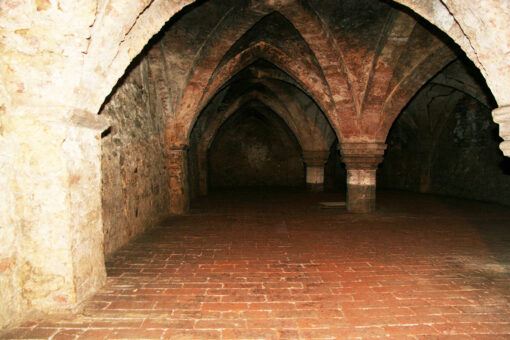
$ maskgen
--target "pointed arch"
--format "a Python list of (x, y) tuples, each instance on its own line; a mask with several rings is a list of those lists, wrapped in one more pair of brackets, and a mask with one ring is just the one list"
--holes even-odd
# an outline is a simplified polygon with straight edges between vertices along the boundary
[[(150, 38), (159, 31), (166, 21), (186, 6), (197, 1), (189, 0), (174, 2), (162, 0), (147, 1), (131, 0), (111, 0), (102, 2), (103, 6), (98, 6), (90, 20), (92, 27), (90, 31), (90, 43), (86, 49), (85, 65), (82, 74), (87, 75), (88, 79), (83, 78), (78, 85), (81, 95), (90, 94), (87, 98), (88, 103), (81, 103), (88, 111), (97, 112), (104, 99), (124, 72), (131, 60), (139, 53)], [(446, 33), (465, 50), (468, 55), (482, 71), (495, 95), (496, 99), (504, 104), (509, 101), (506, 91), (506, 86), (500, 84), (501, 73), (508, 74), (508, 67), (509, 61), (502, 46), (494, 46), (499, 39), (493, 39), (494, 44), (475, 45), (470, 43), (473, 39), (477, 41), (482, 32), (478, 32), (475, 27), (468, 27), (470, 22), (488, 21), (496, 13), (482, 13), (478, 8), (484, 4), (476, 2), (466, 4), (461, 0), (452, 0), (445, 3), (438, 1), (424, 3), (408, 0), (392, 0), (411, 9)], [(252, 15), (256, 15), (260, 18), (268, 12), (267, 6), (258, 6)], [(473, 9), (467, 14), (462, 15), (452, 9), (461, 5)], [(488, 59), (493, 57), (497, 59), (501, 57), (499, 64), (493, 67), (487, 67)], [(504, 32), (508, 32), (505, 26), (507, 21), (497, 20), (493, 22)], [(474, 15), (481, 19), (473, 19)], [(505, 33), (496, 33), (500, 35)]]
[(395, 87), (385, 101), (379, 127), (376, 134), (377, 141), (385, 141), (391, 127), (398, 116), (403, 109), (420, 89), (428, 81), (456, 57), (452, 50), (443, 44), (423, 57)]
[[(290, 110), (273, 91), (267, 91), (263, 92), (257, 88), (242, 95), (223, 110), (213, 124), (209, 124), (203, 135), (200, 145), (204, 144), (208, 148), (215, 135), (213, 131), (217, 131), (218, 129), (231, 115), (242, 107), (252, 102), (259, 102), (266, 106), (274, 112), (279, 115), (293, 133), (303, 149), (310, 150), (321, 149), (330, 149), (326, 139), (318, 129), (314, 129), (310, 132), (303, 126), (296, 123), (300, 121), (306, 122), (306, 118), (296, 119), (296, 116), (302, 116), (305, 114), (296, 110)], [(319, 139), (319, 143), (315, 142)]]
[[(74, 102), (70, 105), (83, 110), (97, 113), (101, 105), (131, 61), (142, 49), (149, 39), (161, 29), (165, 22), (184, 7), (197, 1), (191, 0), (172, 2), (161, 0), (109, 0), (99, 2), (96, 8), (90, 8), (88, 17), (90, 29), (78, 32), (78, 36), (86, 38), (80, 48), (83, 55), (83, 64), (77, 76)], [(460, 0), (417, 2), (413, 0), (393, 0), (391, 1), (409, 8), (447, 34), (466, 52), (468, 57), (480, 68), (497, 102), (501, 105), (510, 104), (510, 98), (507, 94), (510, 59), (507, 45), (496, 43), (504, 40), (510, 33), (503, 15), (495, 11), (486, 11), (488, 4), (481, 2), (466, 3)], [(285, 7), (290, 1), (254, 2), (242, 7), (243, 12), (252, 5), (250, 16), (260, 18), (276, 6)], [(356, 133), (357, 124), (350, 126), (345, 125), (344, 138)], [(339, 114), (349, 119), (343, 110)], [(502, 0), (495, 0), (497, 4), (502, 5)], [(501, 123), (506, 121), (498, 118)]]
[(206, 195), (208, 191), (207, 166), (207, 153), (221, 126), (234, 114), (247, 105), (253, 105), (253, 103), (260, 103), (267, 107), (280, 117), (290, 130), (298, 142), (302, 150), (311, 150), (328, 151), (330, 146), (327, 137), (315, 126), (311, 126), (308, 130), (306, 125), (296, 124), (296, 122), (305, 121), (306, 118), (296, 119), (295, 115), (307, 115), (303, 112), (295, 109), (291, 110), (282, 102), (277, 94), (272, 91), (262, 91), (259, 89), (253, 89), (243, 94), (227, 106), (217, 115), (213, 121), (208, 121), (196, 148), (198, 189), (201, 195)]
[[(314, 92), (317, 94), (311, 96), (319, 103), (321, 108), (327, 115), (339, 139), (347, 138), (359, 134), (359, 125), (357, 124), (359, 115), (359, 108), (355, 100), (356, 96), (343, 59), (343, 55), (333, 35), (319, 16), (312, 8), (297, 0), (289, 0), (282, 5), (278, 3), (272, 6), (259, 6), (247, 15), (245, 9), (239, 14), (246, 22), (236, 20), (235, 32), (229, 27), (218, 25), (214, 40), (215, 44), (209, 42), (210, 46), (204, 46), (196, 60), (196, 67), (190, 75), (187, 87), (183, 93), (181, 102), (177, 109), (176, 117), (181, 117), (189, 115), (191, 110), (197, 112), (204, 106), (204, 102), (211, 98), (210, 87), (214, 88), (215, 75), (210, 72), (215, 65), (220, 65), (221, 58), (232, 45), (259, 20), (270, 13), (276, 11), (282, 14), (296, 29), (312, 52), (319, 65), (319, 69), (311, 82), (301, 82), (302, 89), (309, 94)], [(169, 130), (168, 138), (172, 144), (177, 142), (185, 136), (173, 136)], [(179, 125), (179, 129), (187, 128)], [(316, 90), (317, 85), (322, 88)], [(325, 95), (328, 99), (324, 99)]]
[(360, 122), (363, 129), (362, 134), (371, 134), (370, 128), (373, 128), (371, 122), (377, 122), (382, 112), (382, 106), (389, 90), (391, 85), (390, 83), (398, 63), (414, 30), (416, 23), (415, 19), (404, 13), (400, 12), (396, 13), (391, 9), (387, 23), (387, 27), (384, 29), (377, 48), (366, 87), (362, 104)]
[[(289, 56), (281, 50), (264, 41), (259, 42), (250, 46), (232, 58), (219, 69), (215, 71), (211, 83), (207, 86), (206, 90), (201, 98), (197, 100), (197, 104), (195, 108), (186, 110), (172, 120), (172, 124), (166, 128), (170, 130), (167, 135), (170, 139), (170, 143), (181, 143), (187, 139), (194, 123), (199, 113), (216, 93), (236, 74), (257, 60), (261, 59), (267, 61), (291, 76), (309, 96), (313, 98), (326, 115), (337, 134), (341, 133), (341, 123), (336, 115), (333, 116), (327, 113), (334, 111), (334, 104), (327, 93), (327, 85), (323, 83), (316, 83), (319, 76), (309, 72), (312, 69), (303, 64), (298, 60)], [(173, 124), (180, 124), (185, 121), (185, 125), (177, 126)]]
[(352, 80), (344, 61), (344, 54), (341, 49), (333, 34), (325, 23), (314, 9), (302, 1), (296, 0), (286, 2), (278, 9), (294, 26), (299, 32), (314, 54), (320, 66), (328, 87), (333, 103), (332, 112), (328, 115), (336, 115), (336, 121), (342, 121), (342, 124), (338, 126), (342, 130), (337, 130), (338, 139), (348, 139), (351, 135), (356, 135), (359, 129), (357, 122), (357, 118), (359, 115), (359, 106), (356, 100), (355, 88), (352, 85)]

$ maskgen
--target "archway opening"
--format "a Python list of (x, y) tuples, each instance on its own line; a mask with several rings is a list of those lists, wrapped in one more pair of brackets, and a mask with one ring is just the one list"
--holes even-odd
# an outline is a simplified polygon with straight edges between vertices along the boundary
[[(314, 184), (323, 191), (324, 183), (324, 167), (330, 153), (330, 148), (336, 138), (334, 132), (325, 116), (317, 104), (305, 93), (299, 87), (293, 78), (269, 62), (259, 59), (234, 75), (203, 109), (195, 124), (190, 136), (189, 166), (191, 198), (206, 195), (215, 184), (211, 183), (211, 172), (217, 170), (210, 167), (214, 162), (214, 168), (227, 164), (240, 166), (244, 169), (230, 169), (229, 173), (236, 172), (243, 175), (235, 177), (225, 173), (230, 182), (228, 186), (239, 186), (243, 187), (257, 185), (288, 187), (304, 187), (313, 176), (310, 172), (312, 157), (321, 154), (321, 163), (312, 165), (321, 168), (315, 171), (320, 173), (321, 181)], [(229, 151), (222, 156), (217, 150), (218, 140), (223, 138), (226, 129), (230, 131), (230, 151), (238, 153), (234, 158)], [(242, 117), (249, 118), (256, 128), (247, 134), (247, 120)], [(238, 127), (232, 128), (236, 123), (244, 126), (239, 137), (234, 137)], [(261, 181), (255, 178), (260, 177), (263, 168), (265, 179)], [(253, 133), (261, 137), (256, 144)], [(249, 113), (259, 112), (255, 115), (265, 119), (261, 120)], [(222, 149), (228, 150), (222, 141)], [(303, 174), (308, 173), (306, 183)], [(257, 165), (256, 158), (262, 163)], [(263, 120), (268, 124), (260, 124)], [(264, 150), (265, 156), (260, 153)], [(216, 173), (212, 176), (217, 179)], [(285, 149), (289, 151), (286, 156)], [(262, 137), (267, 133), (267, 138)]]
[(284, 124), (277, 118), (273, 112), (252, 106), (244, 108), (228, 119), (219, 129), (208, 153), (209, 185), (212, 190), (253, 187), (285, 187), (297, 188), (305, 186), (304, 165), (301, 156), (301, 149), (295, 138)]

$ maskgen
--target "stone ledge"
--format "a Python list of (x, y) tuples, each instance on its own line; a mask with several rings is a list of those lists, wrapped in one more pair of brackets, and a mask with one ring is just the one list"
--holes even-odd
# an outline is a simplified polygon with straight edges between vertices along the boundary
[(25, 106), (21, 107), (18, 107), (18, 110), (11, 113), (7, 119), (14, 123), (12, 126), (16, 126), (16, 121), (21, 120), (24, 122), (32, 121), (55, 126), (85, 129), (91, 130), (100, 133), (109, 128), (111, 124), (106, 117), (91, 112), (69, 107), (59, 106), (52, 106), (38, 107)]

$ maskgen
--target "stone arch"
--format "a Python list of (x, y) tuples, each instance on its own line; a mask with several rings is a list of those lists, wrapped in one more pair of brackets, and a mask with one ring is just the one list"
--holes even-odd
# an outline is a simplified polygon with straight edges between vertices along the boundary
[(262, 106), (272, 111), (281, 118), (288, 127), (298, 142), (299, 146), (303, 149), (304, 141), (297, 128), (289, 119), (288, 114), (281, 103), (268, 102), (264, 95), (257, 91), (243, 96), (240, 100), (233, 103), (227, 109), (222, 112), (221, 117), (215, 121), (214, 125), (209, 125), (197, 147), (197, 153), (199, 168), (198, 176), (199, 186), (199, 191), (201, 195), (206, 195), (208, 191), (208, 175), (207, 177), (208, 167), (207, 160), (208, 152), (219, 131), (223, 125), (227, 121), (239, 111), (244, 108), (256, 108)]
[[(351, 135), (357, 133), (359, 128), (357, 124), (357, 119), (359, 115), (360, 106), (356, 99), (355, 91), (344, 61), (344, 54), (341, 49), (333, 34), (322, 20), (314, 9), (300, 1), (286, 2), (278, 10), (292, 22), (312, 51), (317, 59), (329, 89), (331, 98), (333, 103), (331, 112), (327, 114), (337, 134), (339, 140), (346, 139)], [(339, 61), (339, 64), (331, 63), (331, 60)]]
[(402, 110), (422, 86), (456, 57), (449, 48), (443, 46), (433, 51), (418, 62), (415, 66), (394, 88), (384, 104), (383, 113), (381, 117), (380, 126), (376, 134), (376, 139), (381, 142), (385, 141), (391, 127)]
[[(214, 174), (223, 173), (224, 181), (219, 181), (223, 183), (230, 182), (230, 185), (269, 185), (274, 185), (275, 180), (282, 185), (295, 185), (302, 186), (304, 182), (304, 172), (301, 145), (294, 134), (283, 119), (266, 105), (257, 101), (252, 101), (232, 112), (218, 129), (205, 158), (207, 165), (207, 176), (209, 189), (217, 187), (218, 182), (214, 180), (219, 178)], [(230, 149), (224, 142), (226, 136), (238, 135), (240, 131), (235, 127), (248, 126), (246, 122), (250, 122), (249, 127), (259, 126), (258, 131), (262, 126), (265, 131), (259, 135), (258, 142), (245, 144), (241, 142), (232, 144), (234, 150), (239, 151), (234, 153), (235, 157), (228, 157), (219, 162), (217, 158), (224, 154), (218, 150), (226, 151)], [(274, 145), (277, 149), (282, 148), (286, 150), (285, 154), (281, 154), (276, 158), (271, 158), (278, 163), (267, 163), (261, 160), (256, 166), (251, 161), (237, 163), (246, 157), (242, 155), (248, 156), (252, 153), (237, 153), (242, 150), (250, 150), (252, 145), (259, 145), (260, 141), (268, 147), (259, 150), (272, 150)], [(242, 169), (247, 166), (246, 171), (251, 174), (246, 178)], [(231, 176), (238, 179), (231, 184), (230, 180)], [(238, 164), (233, 168), (227, 164)], [(253, 167), (257, 168), (257, 171), (249, 171)], [(230, 171), (219, 170), (230, 167)], [(273, 142), (266, 144), (268, 138)], [(292, 182), (288, 182), (288, 178), (293, 178)], [(247, 147), (236, 148), (243, 145)], [(260, 153), (255, 152), (255, 156)]]
[[(8, 10), (4, 16), (11, 26), (5, 32), (5, 44), (2, 48), (6, 73), (18, 78), (21, 73), (27, 74), (18, 85), (12, 82), (2, 86), (0, 108), (3, 122), (2, 149), (14, 158), (16, 153), (23, 150), (17, 143), (23, 140), (23, 148), (39, 145), (39, 154), (54, 155), (54, 171), (39, 174), (37, 167), (31, 165), (26, 167), (24, 178), (31, 178), (30, 185), (20, 186), (20, 203), (33, 210), (32, 219), (43, 217), (40, 223), (64, 238), (84, 230), (96, 229), (97, 243), (88, 247), (84, 257), (101, 252), (100, 231), (101, 218), (97, 212), (100, 208), (100, 173), (97, 165), (101, 147), (96, 143), (107, 124), (95, 117), (105, 99), (131, 62), (153, 35), (157, 33), (169, 18), (194, 1), (140, 0), (98, 0), (78, 2), (60, 2), (63, 8), (58, 9), (55, 1), (49, 2), (59, 16), (51, 17), (43, 13), (30, 17), (29, 6), (34, 7), (32, 2), (15, 2), (21, 9)], [(507, 24), (509, 10), (505, 0), (480, 1), (448, 0), (417, 1), (413, 0), (395, 0), (411, 9), (446, 33), (460, 46), (482, 71), (500, 106), (509, 105), (510, 66), (510, 29)], [(79, 294), (69, 288), (69, 300), (62, 304), (68, 306), (96, 289), (102, 280), (104, 269), (99, 264), (90, 271), (83, 270), (74, 282), (81, 290)], [(42, 200), (34, 201), (32, 195), (39, 186), (61, 192), (62, 206), (72, 205), (72, 209), (58, 215), (51, 205)], [(507, 141), (503, 148), (510, 156), (510, 108), (506, 106), (494, 111), (495, 120), (501, 123), (501, 134)], [(21, 36), (28, 24), (30, 33), (45, 32), (32, 38), (42, 44), (36, 53), (26, 53), (24, 44), (28, 41)], [(58, 93), (65, 90), (61, 100), (50, 101), (45, 95)], [(84, 214), (82, 202), (89, 202), (90, 214)], [(8, 217), (14, 209), (14, 203), (3, 210)], [(16, 178), (16, 169), (12, 169), (5, 177)], [(42, 305), (54, 303), (49, 294)], [(31, 94), (45, 87), (35, 98), (29, 98)], [(74, 277), (71, 270), (63, 274), (68, 279)], [(24, 62), (12, 61), (21, 55)], [(16, 220), (22, 220), (25, 213), (20, 213)], [(54, 248), (50, 257), (59, 255)], [(66, 249), (72, 249), (72, 243), (66, 243)], [(38, 249), (39, 254), (46, 255), (43, 248)], [(56, 39), (39, 39), (54, 35)], [(71, 264), (75, 259), (69, 257), (66, 261)], [(23, 165), (26, 159), (15, 159)], [(285, 3), (277, 0), (266, 3)], [(81, 285), (95, 280), (91, 285)], [(67, 166), (64, 160), (70, 160)], [(80, 178), (84, 181), (73, 181)]]
[[(179, 119), (190, 114), (196, 114), (214, 94), (218, 86), (213, 83), (217, 81), (218, 68), (226, 68), (220, 64), (220, 60), (231, 45), (241, 37), (259, 19), (275, 11), (282, 14), (295, 27), (311, 50), (319, 64), (320, 70), (313, 78), (314, 81), (323, 81), (321, 91), (314, 91), (322, 97), (329, 96), (328, 100), (323, 99), (318, 101), (334, 127), (339, 137), (343, 134), (355, 133), (357, 129), (353, 124), (356, 120), (356, 111), (353, 90), (344, 66), (339, 68), (336, 64), (332, 64), (327, 60), (340, 60), (343, 65), (343, 57), (339, 47), (332, 36), (313, 9), (296, 0), (290, 0), (283, 5), (279, 3), (268, 6), (263, 5), (256, 8), (257, 15), (251, 17), (240, 13), (241, 18), (251, 18), (247, 23), (238, 24), (239, 28), (236, 33), (225, 36), (221, 33), (223, 22), (219, 24), (214, 33), (217, 43), (213, 46), (204, 46), (199, 53), (205, 56), (197, 58), (195, 67), (182, 96), (181, 102), (176, 109), (176, 114)], [(307, 92), (306, 86), (313, 89), (313, 84), (301, 81), (302, 89)], [(342, 119), (337, 113), (336, 104), (342, 105)], [(259, 42), (253, 51), (257, 51), (264, 42)], [(276, 55), (286, 55), (280, 52)], [(271, 46), (268, 42), (265, 46)], [(279, 68), (285, 68), (284, 64)], [(305, 66), (302, 70), (308, 70)], [(201, 89), (207, 89), (203, 93)], [(271, 61), (276, 64), (275, 59)], [(172, 141), (171, 143), (182, 143)]]
[[(300, 85), (301, 89), (308, 89), (307, 93), (313, 98), (326, 115), (337, 133), (342, 130), (338, 127), (338, 120), (326, 113), (333, 110), (334, 105), (327, 94), (321, 90), (327, 88), (325, 84), (320, 88), (313, 86), (313, 80), (318, 78), (305, 72), (309, 70), (297, 60), (292, 58), (279, 49), (265, 42), (259, 42), (244, 50), (233, 58), (217, 71), (213, 83), (209, 85), (206, 93), (200, 101), (198, 108), (192, 111), (193, 117), (180, 117), (174, 120), (182, 125), (181, 118), (187, 118), (184, 126), (180, 125), (181, 128), (176, 130), (181, 133), (176, 140), (172, 140), (171, 143), (183, 143), (188, 137), (199, 113), (217, 92), (236, 74), (254, 62), (261, 59), (267, 61), (292, 77)], [(173, 126), (172, 129), (177, 129)]]
[[(161, 29), (165, 22), (184, 7), (195, 2), (191, 0), (181, 1), (176, 4), (163, 1), (148, 1), (142, 2), (134, 0), (127, 1), (117, 0), (113, 0), (94, 10), (96, 18), (90, 33), (90, 42), (87, 59), (88, 70), (105, 69), (104, 65), (109, 65), (112, 76), (105, 79), (99, 78), (95, 79), (104, 83), (105, 90), (101, 91), (101, 102), (127, 67), (133, 57), (138, 54), (149, 39)], [(442, 2), (438, 0), (421, 3), (411, 0), (392, 0), (395, 2), (409, 8), (450, 36), (467, 54), (480, 69), (489, 82), (489, 87), (494, 91), (496, 99), (505, 103), (509, 100), (497, 84), (498, 76), (483, 63), (490, 57), (488, 52), (494, 47), (495, 56), (505, 56), (507, 46), (498, 46), (498, 40), (482, 45), (483, 40), (478, 38), (484, 35), (485, 31), (479, 31), (480, 26), (472, 27), (468, 22), (489, 23), (491, 18), (496, 18), (493, 24), (486, 26), (493, 31), (497, 27), (495, 34), (507, 37), (510, 33), (503, 18), (498, 18), (497, 13), (479, 9), (492, 5), (480, 3), (466, 3), (460, 0), (450, 0)], [(503, 69), (510, 62), (507, 57), (502, 59), (506, 62), (498, 65), (497, 69)], [(98, 56), (102, 54), (106, 56), (100, 63)], [(92, 105), (98, 109), (101, 103)], [(119, 17), (123, 18), (119, 25)], [(83, 82), (81, 86), (88, 87)], [(462, 12), (462, 8), (468, 9)]]
[[(142, 49), (151, 36), (158, 32), (166, 21), (185, 6), (195, 2), (190, 0), (177, 3), (162, 1), (132, 1), (112, 0), (94, 10), (95, 20), (90, 32), (90, 42), (85, 60), (84, 74), (88, 75), (92, 81), (83, 81), (79, 82), (80, 93), (85, 99), (75, 105), (96, 113), (102, 102), (132, 60)], [(467, 3), (461, 0), (449, 0), (445, 1), (435, 0), (423, 3), (410, 0), (392, 0), (396, 3), (409, 8), (447, 34), (465, 51), (468, 56), (482, 72), (499, 105), (510, 105), (510, 96), (506, 90), (510, 84), (510, 66), (509, 46), (498, 42), (509, 41), (510, 31), (507, 27), (505, 16), (498, 12), (488, 10), (489, 6), (499, 5), (502, 10), (506, 9), (501, 1), (496, 0), (490, 3), (478, 2)], [(502, 116), (502, 110), (498, 110), (498, 117)], [(506, 119), (499, 118), (500, 123), (504, 123)], [(119, 17), (125, 18), (119, 24)], [(110, 72), (107, 77), (105, 70)]]
[[(280, 116), (285, 123), (290, 129), (299, 143), (302, 150), (311, 151), (326, 151), (330, 148), (332, 141), (326, 130), (324, 132), (306, 117), (306, 113), (301, 111), (300, 108), (293, 105), (285, 106), (280, 98), (281, 94), (277, 94), (273, 91), (265, 86), (264, 91), (257, 89), (250, 90), (242, 95), (232, 102), (214, 117), (212, 122), (207, 122), (201, 138), (198, 143), (197, 150), (199, 169), (206, 169), (207, 165), (206, 154), (219, 129), (225, 121), (242, 107), (253, 103), (258, 102), (267, 107)], [(204, 196), (207, 192), (207, 183), (206, 170), (200, 171), (198, 171), (199, 181), (199, 192)]]

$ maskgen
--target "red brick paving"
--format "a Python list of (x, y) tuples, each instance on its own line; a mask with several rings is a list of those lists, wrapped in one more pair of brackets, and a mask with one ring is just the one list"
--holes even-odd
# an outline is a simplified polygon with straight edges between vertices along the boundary
[(390, 192), (379, 195), (379, 211), (371, 215), (357, 215), (341, 210), (318, 208), (317, 201), (339, 199), (334, 195), (253, 191), (247, 194), (222, 194), (200, 202), (190, 216), (175, 218), (122, 249), (107, 264), (109, 277), (107, 285), (87, 302), (84, 313), (62, 320), (37, 320), (4, 333), (2, 338), (31, 339), (387, 339), (510, 339), (510, 209), (501, 206), (429, 196)]

